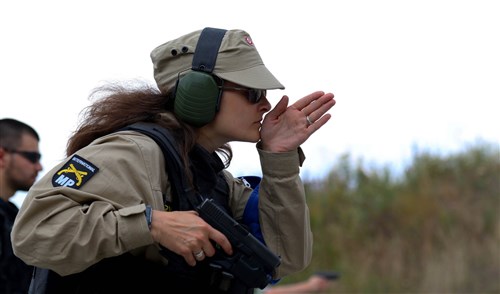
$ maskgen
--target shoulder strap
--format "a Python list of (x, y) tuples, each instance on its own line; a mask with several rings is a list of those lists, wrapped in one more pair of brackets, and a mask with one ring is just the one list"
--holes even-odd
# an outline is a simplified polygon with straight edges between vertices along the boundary
[[(176, 142), (171, 133), (166, 129), (154, 123), (138, 122), (120, 129), (121, 130), (131, 130), (139, 132), (152, 138), (160, 147), (164, 155), (166, 164), (165, 164), (167, 173), (174, 192), (177, 197), (179, 210), (189, 210), (199, 205), (201, 201), (191, 186), (187, 184), (183, 161), (181, 160), (180, 153), (177, 147)], [(182, 195), (186, 195), (189, 202), (188, 204), (183, 197), (179, 197)]]

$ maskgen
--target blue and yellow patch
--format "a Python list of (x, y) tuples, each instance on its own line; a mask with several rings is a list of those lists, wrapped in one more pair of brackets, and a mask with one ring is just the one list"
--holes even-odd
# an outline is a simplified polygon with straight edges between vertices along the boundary
[(61, 186), (70, 187), (76, 189), (80, 189), (92, 176), (96, 174), (99, 170), (96, 166), (91, 163), (78, 155), (74, 155), (69, 161), (64, 164), (62, 168), (55, 173), (52, 179), (52, 183), (54, 187)]

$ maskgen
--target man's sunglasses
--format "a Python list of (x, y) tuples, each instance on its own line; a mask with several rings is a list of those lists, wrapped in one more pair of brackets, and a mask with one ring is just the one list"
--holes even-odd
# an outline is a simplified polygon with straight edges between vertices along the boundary
[(37, 152), (26, 151), (10, 150), (7, 149), (7, 151), (11, 153), (15, 153), (20, 155), (30, 161), (31, 163), (35, 164), (39, 162), (41, 158), (41, 154)]
[(258, 103), (262, 97), (266, 97), (267, 91), (262, 89), (243, 88), (239, 87), (231, 87), (219, 86), (220, 89), (224, 90), (243, 91), (247, 93), (247, 99), (253, 104)]

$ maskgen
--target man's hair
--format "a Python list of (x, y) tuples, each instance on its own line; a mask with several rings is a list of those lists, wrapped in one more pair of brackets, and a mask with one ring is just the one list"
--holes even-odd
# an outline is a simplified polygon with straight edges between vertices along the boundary
[(0, 147), (8, 149), (16, 149), (21, 143), (21, 138), (24, 133), (28, 134), (34, 137), (37, 141), (41, 141), (40, 140), (39, 136), (35, 129), (23, 122), (10, 118), (0, 119)]

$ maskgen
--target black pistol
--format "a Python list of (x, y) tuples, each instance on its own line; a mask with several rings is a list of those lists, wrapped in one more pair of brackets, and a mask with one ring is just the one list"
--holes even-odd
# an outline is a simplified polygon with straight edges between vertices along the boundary
[(233, 275), (247, 286), (253, 288), (257, 287), (263, 289), (271, 281), (276, 269), (280, 264), (280, 258), (272, 252), (260, 241), (249, 232), (239, 223), (230, 216), (210, 199), (205, 199), (196, 209), (200, 217), (213, 227), (225, 235), (229, 240), (233, 248), (233, 255), (228, 255), (224, 253), (222, 249), (218, 250), (210, 261), (212, 266), (217, 267)]

